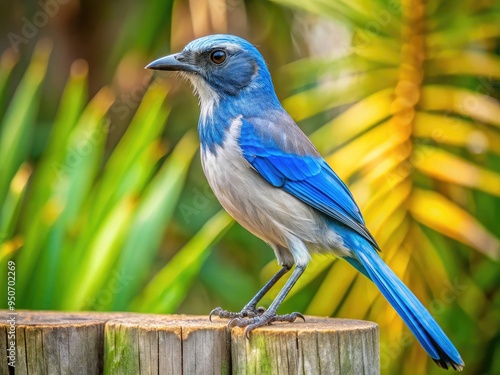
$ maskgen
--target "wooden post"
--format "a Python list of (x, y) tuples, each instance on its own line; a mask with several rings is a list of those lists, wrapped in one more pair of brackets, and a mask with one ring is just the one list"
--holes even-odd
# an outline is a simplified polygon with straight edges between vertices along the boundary
[(357, 320), (322, 318), (306, 316), (306, 323), (296, 322), (289, 324), (282, 324), (261, 328), (252, 332), (249, 340), (245, 338), (243, 329), (233, 329), (231, 337), (232, 365), (232, 373), (249, 375), (266, 374), (308, 374), (325, 375), (329, 374), (370, 375), (380, 374), (379, 353), (379, 340), (378, 327), (375, 323)]
[[(34, 374), (98, 374), (102, 372), (103, 356), (103, 341), (104, 325), (107, 320), (120, 315), (119, 314), (70, 313), (25, 311), (18, 311), (15, 317), (16, 344), (15, 375)], [(3, 318), (0, 322), (0, 374), (15, 373), (9, 369), (7, 358), (8, 338), (11, 326), (7, 319), (7, 310), (0, 313)]]
[(147, 315), (143, 314), (109, 321), (106, 326), (105, 333), (105, 360), (104, 373), (112, 375), (119, 374), (159, 374), (201, 374), (230, 374), (230, 335), (223, 323), (211, 323), (206, 316)]
[[(217, 320), (212, 323), (204, 316), (156, 315), (124, 313), (78, 313), (19, 311), (16, 320), (16, 374), (126, 374), (286, 374), (379, 374), (379, 347), (378, 326), (374, 323), (363, 321), (326, 318), (306, 317), (306, 323), (300, 322), (276, 324), (252, 331), (249, 340), (244, 337), (243, 328), (234, 328), (230, 333), (226, 329), (226, 321)], [(3, 318), (0, 322), (0, 374), (9, 374), (5, 352), (10, 324)]]

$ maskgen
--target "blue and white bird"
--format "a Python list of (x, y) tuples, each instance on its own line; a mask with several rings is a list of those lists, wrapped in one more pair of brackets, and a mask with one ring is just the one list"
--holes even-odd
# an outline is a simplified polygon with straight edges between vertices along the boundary
[[(246, 334), (256, 328), (278, 321), (293, 321), (302, 314), (276, 315), (278, 307), (304, 271), (310, 260), (310, 253), (332, 253), (345, 260), (376, 284), (379, 289), (405, 322), (429, 355), (440, 367), (460, 370), (465, 366), (456, 348), (423, 305), (383, 261), (377, 252), (380, 248), (366, 227), (362, 215), (349, 190), (321, 156), (307, 137), (283, 108), (278, 100), (264, 59), (255, 47), (244, 39), (229, 35), (212, 35), (192, 41), (179, 53), (159, 58), (145, 68), (179, 72), (190, 80), (199, 98), (201, 110), (198, 126), (201, 145), (201, 157), (203, 169), (209, 184), (221, 204), (233, 218), (249, 231), (269, 244), (274, 251), (281, 269), (240, 312), (235, 313), (216, 308), (210, 314), (232, 319), (229, 326), (246, 327)], [(294, 266), (294, 270), (282, 289), (267, 310), (257, 307), (257, 303), (277, 281)]]

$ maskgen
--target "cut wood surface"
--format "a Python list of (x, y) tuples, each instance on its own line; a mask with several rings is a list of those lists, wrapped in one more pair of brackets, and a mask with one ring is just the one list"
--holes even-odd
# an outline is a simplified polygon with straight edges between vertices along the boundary
[[(211, 323), (206, 316), (162, 315), (123, 313), (82, 313), (18, 311), (16, 318), (16, 374), (159, 374), (354, 374), (380, 374), (378, 325), (365, 321), (314, 317), (306, 316), (306, 322), (281, 323), (253, 330), (248, 340), (244, 336), (244, 330), (240, 328), (226, 329), (226, 321), (216, 319)], [(10, 325), (5, 318), (0, 323), (0, 353), (6, 353), (7, 337)], [(0, 374), (9, 374), (6, 355), (0, 357)]]

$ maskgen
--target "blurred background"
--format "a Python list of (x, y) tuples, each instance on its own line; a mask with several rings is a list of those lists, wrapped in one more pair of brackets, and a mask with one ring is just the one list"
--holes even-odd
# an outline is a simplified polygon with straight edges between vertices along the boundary
[[(275, 0), (168, 0), (158, 1), (27, 0), (0, 4), (0, 280), (7, 280), (7, 261), (16, 261), (16, 309), (81, 310), (205, 314), (218, 305), (237, 312), (278, 268), (272, 250), (225, 215), (208, 187), (198, 159), (197, 102), (188, 84), (167, 74), (154, 74), (142, 68), (151, 60), (182, 49), (191, 39), (213, 33), (234, 33), (256, 44), (269, 65), (280, 100), (337, 172), (349, 185), (366, 218), (367, 225), (383, 249), (382, 257), (428, 307), (463, 355), (466, 374), (500, 374), (500, 197), (500, 2), (489, 0), (462, 1), (376, 0)], [(372, 320), (380, 324), (382, 374), (440, 374), (391, 307), (371, 283), (345, 263), (323, 255), (315, 259), (280, 311)], [(7, 308), (6, 287), (0, 289), (0, 307)], [(279, 289), (279, 284), (261, 304), (268, 305)]]

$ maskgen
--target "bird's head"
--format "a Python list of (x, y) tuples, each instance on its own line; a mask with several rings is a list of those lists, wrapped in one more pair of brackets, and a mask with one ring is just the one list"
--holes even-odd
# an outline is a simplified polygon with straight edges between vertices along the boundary
[(262, 56), (256, 48), (246, 40), (236, 36), (219, 34), (203, 37), (190, 42), (181, 52), (160, 58), (147, 65), (146, 69), (151, 69), (180, 72), (184, 76), (189, 78), (200, 99), (202, 110), (219, 102), (221, 98), (240, 97), (246, 93), (256, 93), (262, 97), (266, 93), (275, 96), (269, 72)]

